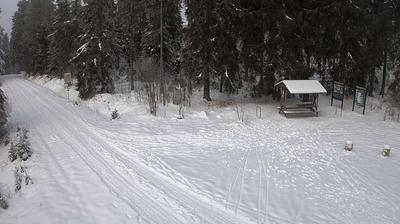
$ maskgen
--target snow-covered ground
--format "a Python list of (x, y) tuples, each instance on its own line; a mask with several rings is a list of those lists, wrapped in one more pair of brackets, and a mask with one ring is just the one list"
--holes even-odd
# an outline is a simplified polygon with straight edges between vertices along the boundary
[[(165, 109), (164, 116), (155, 118), (147, 114), (145, 104), (128, 95), (101, 95), (92, 100), (74, 105), (74, 99), (70, 103), (63, 97), (62, 80), (45, 80), (38, 85), (19, 76), (2, 77), (3, 87), (12, 105), (11, 127), (19, 126), (28, 128), (34, 154), (30, 166), (30, 175), (35, 183), (16, 194), (9, 192), (10, 209), (0, 211), (0, 223), (197, 223), (395, 223), (400, 223), (400, 123), (384, 121), (380, 103), (371, 101), (366, 116), (350, 111), (349, 101), (343, 114), (334, 107), (330, 107), (328, 98), (322, 98), (320, 117), (287, 119), (277, 113), (276, 104), (260, 104), (254, 103), (208, 107), (195, 100), (194, 107), (187, 111), (184, 121), (173, 117), (177, 110), (173, 105)], [(380, 155), (384, 144), (392, 145), (392, 156), (386, 159)], [(238, 122), (236, 108), (243, 108), (247, 123)], [(354, 152), (343, 152), (345, 140), (353, 140)], [(121, 112), (121, 119), (111, 121), (109, 114), (114, 108)], [(262, 115), (260, 119), (256, 117), (256, 107), (261, 107)], [(0, 173), (8, 171), (0, 163)]]

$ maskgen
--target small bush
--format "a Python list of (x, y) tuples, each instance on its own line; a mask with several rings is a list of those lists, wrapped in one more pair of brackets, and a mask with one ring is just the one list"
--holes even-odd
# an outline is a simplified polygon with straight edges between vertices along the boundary
[[(6, 127), (8, 115), (7, 110), (7, 99), (3, 91), (0, 88), (0, 137), (1, 137), (6, 134)], [(1, 82), (0, 84), (1, 86)]]
[(8, 205), (7, 201), (3, 195), (2, 195), (0, 191), (0, 208), (4, 209), (8, 209)]
[(9, 155), (8, 157), (11, 162), (13, 162), (18, 158), (17, 154), (17, 150), (16, 147), (15, 147), (13, 142), (12, 141), (10, 147), (9, 151)]
[(31, 157), (32, 156), (32, 152), (30, 148), (30, 144), (28, 138), (28, 132), (26, 129), (22, 129), (18, 128), (17, 131), (16, 142), (11, 142), (10, 148), (9, 151), (9, 160), (12, 162), (19, 158), (25, 161)]
[(28, 173), (27, 167), (25, 166), (17, 166), (14, 174), (15, 178), (15, 192), (17, 192), (21, 190), (23, 183), (25, 183), (25, 185), (33, 184), (33, 182), (31, 178)]
[(117, 109), (115, 109), (111, 114), (111, 119), (114, 120), (119, 118), (120, 116)]
[(19, 158), (20, 158), (25, 161), (32, 156), (32, 152), (30, 148), (30, 144), (28, 138), (28, 132), (26, 129), (22, 129), (18, 135), (18, 142), (16, 145)]
[(3, 143), (5, 146), (9, 145), (11, 141), (9, 136), (8, 136), (4, 138)]

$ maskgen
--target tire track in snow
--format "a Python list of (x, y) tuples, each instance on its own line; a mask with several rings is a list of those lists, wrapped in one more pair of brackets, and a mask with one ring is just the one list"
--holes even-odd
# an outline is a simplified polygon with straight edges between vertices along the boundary
[[(59, 118), (62, 118), (64, 125), (71, 124), (68, 128), (75, 129), (75, 132), (69, 132), (64, 129), (60, 129), (58, 132), (63, 134), (66, 138), (61, 140), (72, 149), (87, 166), (100, 180), (109, 190), (113, 195), (117, 196), (120, 200), (125, 202), (128, 206), (142, 216), (145, 222), (150, 223), (184, 223), (183, 221), (170, 214), (170, 212), (158, 206), (157, 203), (144, 203), (150, 199), (146, 197), (147, 193), (140, 194), (134, 193), (138, 191), (131, 185), (127, 179), (123, 177), (120, 173), (115, 171), (115, 168), (110, 166), (110, 165), (103, 157), (98, 155), (97, 151), (93, 147), (98, 148), (105, 148), (101, 145), (98, 145), (97, 142), (91, 141), (92, 137), (87, 136), (85, 137), (81, 134), (86, 133), (84, 129), (77, 130), (71, 122), (71, 120), (63, 119), (68, 116), (65, 114)], [(94, 161), (101, 161), (105, 168), (104, 172), (97, 171), (100, 167), (94, 167), (86, 158), (92, 157)], [(74, 145), (84, 146), (85, 149), (92, 149), (92, 153), (83, 154), (78, 148), (74, 147)], [(50, 102), (46, 102), (40, 98), (41, 105), (49, 111), (51, 111), (51, 107), (47, 105)], [(26, 84), (26, 89), (32, 88), (30, 90), (35, 92), (37, 96), (43, 93), (33, 88)], [(111, 183), (102, 176), (107, 174), (108, 179), (116, 181), (120, 185), (115, 185), (115, 183)], [(127, 195), (136, 200), (132, 201), (126, 198), (121, 193), (117, 193), (122, 190), (122, 192)], [(53, 127), (57, 127), (58, 125), (54, 123), (50, 118), (48, 121)], [(58, 107), (60, 106), (53, 103), (54, 106)], [(125, 186), (123, 190), (119, 187)], [(142, 206), (138, 207), (137, 202)], [(80, 136), (75, 134), (80, 132)], [(108, 175), (110, 172), (114, 175)], [(75, 144), (71, 144), (72, 140)], [(62, 108), (58, 111), (61, 112)], [(96, 162), (92, 163), (96, 165)]]
[(258, 184), (258, 190), (257, 213), (257, 223), (259, 224), (260, 222), (260, 215), (262, 195), (261, 196), (262, 184), (262, 176), (263, 172), (261, 162), (262, 164), (258, 151), (257, 147), (255, 150), (257, 162), (259, 175)]
[[(49, 172), (50, 176), (49, 180), (52, 181), (48, 184), (52, 184), (53, 181), (57, 187), (56, 188), (62, 189), (62, 192), (68, 192), (66, 185), (71, 186), (77, 191), (77, 187), (71, 183), (71, 179), (68, 174), (68, 173), (61, 164), (53, 152), (49, 147), (47, 143), (32, 120), (29, 120), (28, 123), (31, 133), (39, 138), (39, 145), (46, 150), (52, 159), (51, 162), (54, 162), (57, 168), (48, 167), (49, 170), (52, 170), (52, 172)], [(24, 91), (17, 91), (17, 93), (7, 97), (14, 102), (18, 102), (17, 98), (18, 99), (24, 98), (29, 99)], [(27, 111), (24, 106), (20, 103), (13, 103), (12, 106), (16, 108), (14, 110), (27, 114), (31, 111)], [(18, 89), (18, 86), (13, 82), (7, 82), (5, 88), (11, 87), (13, 89)], [(58, 175), (64, 176), (67, 182), (65, 183), (61, 182), (57, 177)], [(66, 198), (69, 204), (75, 204), (70, 197)], [(33, 108), (35, 108), (31, 101), (28, 100), (27, 103), (29, 105)], [(60, 173), (59, 175), (52, 174), (54, 172)], [(48, 202), (44, 200), (43, 202), (48, 204)], [(51, 163), (47, 163), (48, 165)], [(51, 207), (53, 206), (48, 206)]]
[[(133, 161), (129, 161), (114, 152), (119, 150), (113, 150), (108, 153), (116, 158), (115, 159), (123, 164), (128, 167), (132, 167), (136, 168), (136, 172), (139, 171), (143, 174), (143, 177), (149, 178), (161, 185), (157, 187), (165, 190), (165, 192), (168, 192), (168, 196), (173, 196), (172, 198), (198, 215), (198, 217), (201, 217), (202, 223), (244, 223), (248, 221), (243, 221), (238, 217), (232, 217), (231, 215), (227, 214), (219, 209), (217, 209), (213, 206), (210, 207), (208, 204), (203, 206), (198, 199), (193, 198), (193, 193), (187, 192), (183, 194), (182, 189), (176, 187), (175, 185), (171, 185), (169, 182), (164, 180), (160, 182), (160, 178), (155, 176), (148, 171), (143, 169), (145, 167), (141, 167)], [(43, 104), (52, 103), (54, 106), (59, 108), (59, 113), (63, 113), (63, 117), (62, 120), (67, 124), (72, 120), (76, 121), (72, 125), (72, 127), (78, 123), (81, 123), (82, 125), (78, 131), (84, 132), (90, 135), (86, 138), (95, 139), (98, 143), (103, 141), (96, 136), (95, 136), (88, 130), (84, 126), (84, 122), (78, 119), (66, 119), (66, 117), (76, 117), (76, 116), (55, 102), (52, 102), (52, 99), (49, 99), (49, 102), (42, 102)], [(27, 88), (39, 95), (43, 96), (43, 92), (36, 89), (31, 86), (27, 81), (23, 81)], [(112, 148), (112, 147), (104, 143), (104, 147), (101, 149), (108, 150)], [(75, 136), (76, 139), (82, 136)], [(201, 216), (198, 212), (202, 212)], [(193, 206), (197, 207), (199, 208), (193, 208)], [(156, 210), (154, 214), (157, 214)]]
[(235, 206), (235, 214), (237, 214), (238, 209), (240, 205), (242, 198), (243, 190), (243, 184), (245, 176), (248, 159), (251, 151), (249, 148), (248, 151), (246, 155), (245, 160), (243, 165), (241, 179), (239, 189), (239, 198)]
[(270, 183), (268, 175), (268, 164), (269, 164), (268, 160), (266, 160), (264, 156), (261, 154), (262, 161), (267, 161), (267, 166), (262, 162), (261, 164), (266, 183), (265, 198), (265, 203), (264, 203), (265, 208), (264, 223), (268, 221), (268, 217), (269, 209), (268, 211), (269, 203), (269, 185)]

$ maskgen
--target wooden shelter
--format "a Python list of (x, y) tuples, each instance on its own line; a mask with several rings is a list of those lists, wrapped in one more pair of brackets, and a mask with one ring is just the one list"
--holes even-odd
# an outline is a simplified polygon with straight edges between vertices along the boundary
[(318, 80), (285, 80), (276, 84), (275, 87), (279, 89), (281, 97), (280, 98), (280, 102), (279, 113), (283, 113), (286, 117), (293, 116), (318, 116), (318, 108), (319, 94), (326, 94), (327, 91), (321, 84)]

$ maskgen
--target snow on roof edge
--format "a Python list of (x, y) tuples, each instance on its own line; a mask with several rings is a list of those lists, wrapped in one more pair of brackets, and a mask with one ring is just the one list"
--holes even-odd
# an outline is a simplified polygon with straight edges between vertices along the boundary
[(282, 84), (286, 87), (291, 94), (314, 94), (314, 93), (318, 94), (322, 94), (327, 93), (327, 91), (321, 84), (318, 80), (284, 80), (278, 83), (274, 86), (278, 86)]

